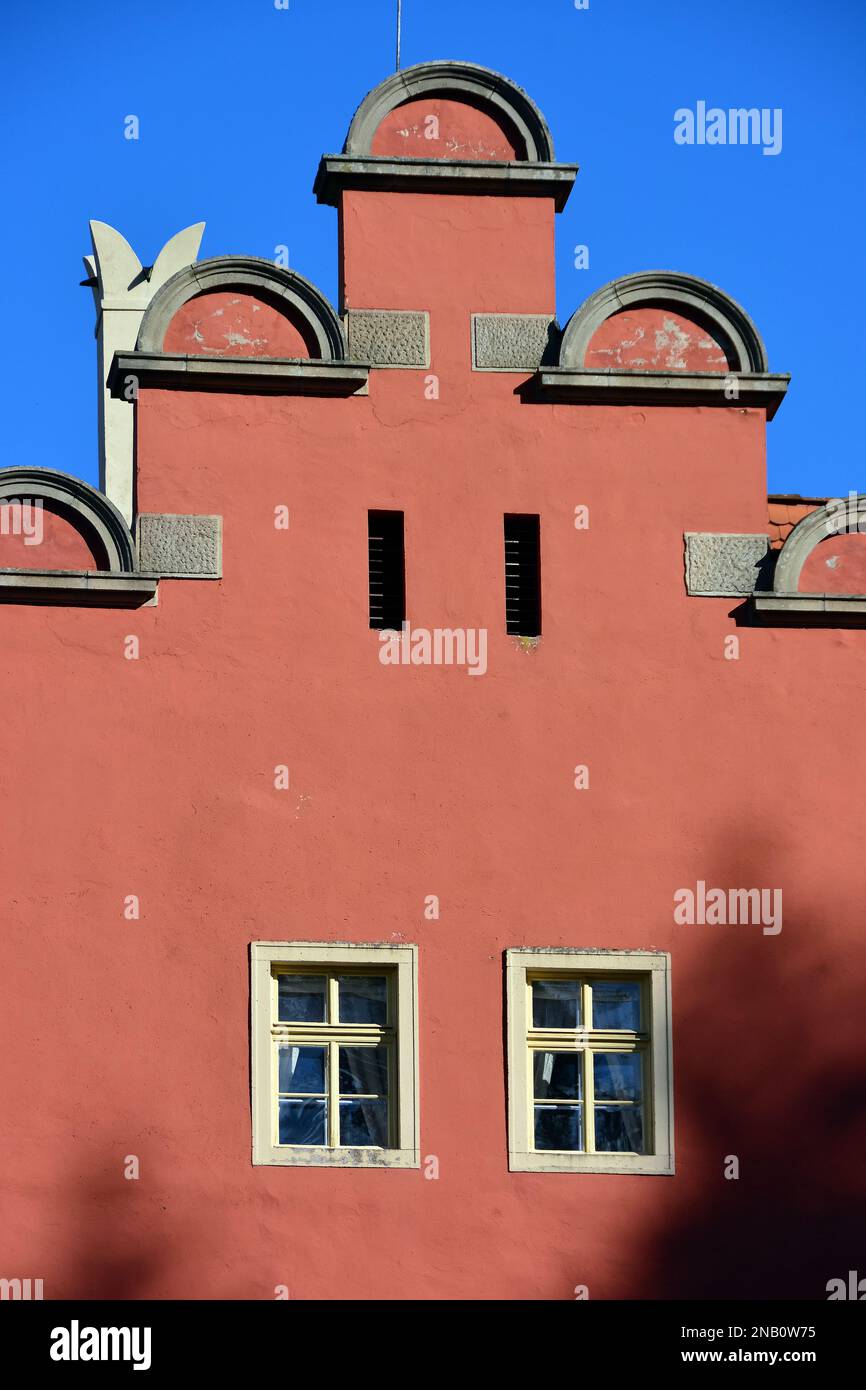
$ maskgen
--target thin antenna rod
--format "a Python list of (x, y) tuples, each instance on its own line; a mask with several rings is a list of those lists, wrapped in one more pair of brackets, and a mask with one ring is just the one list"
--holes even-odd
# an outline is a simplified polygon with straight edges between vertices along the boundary
[(397, 0), (397, 28), (396, 51), (396, 70), (399, 71), (401, 64), (401, 37), (402, 5), (402, 0)]

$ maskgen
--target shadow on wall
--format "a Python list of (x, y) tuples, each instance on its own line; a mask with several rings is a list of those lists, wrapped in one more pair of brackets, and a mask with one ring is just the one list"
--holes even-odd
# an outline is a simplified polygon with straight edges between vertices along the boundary
[[(184, 1235), (178, 1228), (178, 1212), (167, 1218), (164, 1204), (155, 1214), (153, 1198), (138, 1192), (139, 1182), (123, 1178), (123, 1166), (112, 1151), (110, 1174), (106, 1161), (95, 1156), (88, 1166), (93, 1176), (81, 1185), (75, 1199), (64, 1198), (63, 1238), (57, 1242), (65, 1254), (51, 1280), (52, 1290), (47, 1296), (88, 1300), (137, 1300), (162, 1297), (166, 1271), (177, 1266), (177, 1251), (183, 1247)], [(164, 1215), (164, 1224), (157, 1219)]]
[[(864, 950), (852, 903), (854, 884), (828, 878), (826, 900), (806, 906), (784, 888), (786, 874), (767, 868), (780, 859), (773, 850), (759, 863), (733, 846), (706, 885), (783, 887), (783, 929), (778, 936), (763, 935), (759, 925), (676, 927), (694, 945), (706, 941), (702, 958), (678, 965), (675, 935), (672, 954), (677, 1178), (669, 1199), (658, 1202), (656, 1218), (637, 1244), (626, 1297), (664, 1299), (827, 1299), (827, 1282), (855, 1269), (866, 1276), (866, 1186), (863, 1155), (866, 1151), (866, 1068), (861, 1025), (864, 1003)], [(739, 1178), (725, 1177), (734, 1157), (739, 1163)]]

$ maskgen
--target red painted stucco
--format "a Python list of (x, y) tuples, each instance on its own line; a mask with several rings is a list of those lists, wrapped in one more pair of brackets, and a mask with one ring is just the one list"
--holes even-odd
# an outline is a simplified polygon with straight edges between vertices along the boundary
[(845, 532), (829, 537), (818, 545), (808, 556), (801, 572), (798, 588), (802, 593), (833, 593), (866, 594), (866, 535), (855, 532)]
[(164, 351), (193, 355), (207, 354), (228, 357), (271, 357), (306, 358), (312, 355), (307, 335), (287, 314), (284, 306), (272, 305), (257, 297), (237, 291), (212, 291), (199, 295), (188, 301), (173, 317), (166, 332), (163, 347)]
[[(343, 206), (346, 299), (354, 307), (429, 309), (438, 399), (428, 399), (425, 371), (373, 371), (368, 396), (341, 400), (142, 389), (137, 408), (138, 508), (224, 516), (224, 578), (218, 582), (161, 581), (158, 606), (129, 611), (0, 607), (6, 735), (2, 768), (7, 813), (0, 855), (7, 908), (0, 946), (3, 985), (0, 1273), (44, 1277), (46, 1297), (265, 1298), (284, 1283), (294, 1298), (568, 1298), (584, 1283), (592, 1298), (685, 1296), (824, 1297), (825, 1282), (855, 1266), (863, 1251), (862, 820), (856, 792), (866, 773), (859, 729), (866, 665), (862, 632), (738, 628), (734, 600), (688, 598), (683, 579), (684, 531), (762, 532), (767, 524), (764, 412), (752, 409), (528, 404), (515, 393), (515, 376), (471, 372), (470, 314), (553, 311), (553, 210), (548, 200), (353, 192)], [(251, 1167), (248, 1029), (248, 944), (255, 939), (419, 943), (421, 1154), (437, 1156), (440, 1172)], [(503, 950), (521, 945), (660, 949), (672, 952), (677, 1176), (672, 1178), (508, 1173), (503, 1040)], [(474, 680), (458, 667), (384, 667), (367, 620), (367, 509), (405, 510), (408, 611), (413, 626), (487, 627), (488, 673)], [(504, 633), (502, 513), (540, 512), (545, 633), (530, 651)], [(784, 929), (673, 925), (673, 892), (701, 879), (718, 886), (783, 888)], [(290, 790), (274, 790), (275, 765), (290, 766)], [(574, 790), (575, 765), (590, 767), (590, 790)], [(424, 920), (424, 899), (440, 896), (440, 920)], [(126, 1155), (140, 1158), (140, 1179), (123, 1180)], [(740, 1180), (724, 1180), (727, 1156), (740, 1157)], [(141, 920), (124, 919), (129, 894), (140, 897)], [(589, 529), (575, 530), (575, 507), (589, 507)], [(289, 531), (274, 528), (278, 506), (290, 508)]]
[(374, 155), (453, 160), (513, 160), (524, 156), (517, 136), (506, 129), (507, 122), (483, 110), (446, 97), (424, 96), (407, 102), (391, 111), (380, 124), (373, 138), (371, 151)]
[(624, 310), (608, 318), (595, 332), (586, 350), (584, 364), (587, 368), (606, 369), (635, 369), (670, 372), (691, 371), (727, 372), (728, 364), (724, 349), (708, 331), (668, 308), (658, 308), (650, 306)]
[(0, 568), (92, 570), (100, 568), (88, 542), (79, 530), (66, 518), (50, 510), (48, 506), (41, 504), (37, 507), (33, 499), (22, 499), (17, 503), (0, 503)]

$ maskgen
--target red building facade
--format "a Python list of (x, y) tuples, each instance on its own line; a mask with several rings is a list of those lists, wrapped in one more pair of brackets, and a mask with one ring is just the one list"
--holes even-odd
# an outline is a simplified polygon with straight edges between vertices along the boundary
[(0, 1277), (42, 1279), (45, 1298), (817, 1298), (862, 1255), (862, 984), (858, 720), (866, 676), (861, 499), (766, 499), (765, 428), (787, 391), (747, 313), (718, 288), (687, 274), (641, 271), (597, 291), (561, 330), (555, 319), (554, 222), (574, 183), (533, 100), (506, 79), (470, 64), (435, 63), (392, 76), (361, 103), (341, 154), (323, 158), (314, 191), (340, 218), (339, 308), (291, 268), (237, 255), (197, 261), (201, 227), (177, 235), (147, 274), (120, 235), (96, 223), (89, 272), (98, 311), (103, 490), (50, 470), (0, 470), (0, 624), (6, 688), (3, 980), (3, 1208)]

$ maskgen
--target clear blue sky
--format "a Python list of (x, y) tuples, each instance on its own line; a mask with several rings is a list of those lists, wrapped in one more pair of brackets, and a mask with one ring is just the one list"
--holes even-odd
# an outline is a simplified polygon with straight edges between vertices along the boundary
[[(866, 488), (858, 369), (864, 316), (864, 147), (866, 143), (866, 4), (861, 0), (728, 0), (720, 5), (663, 0), (594, 0), (581, 12), (571, 0), (403, 0), (403, 64), (455, 57), (499, 69), (530, 91), (549, 121), (559, 157), (582, 166), (570, 203), (558, 222), (558, 313), (563, 323), (591, 291), (616, 276), (650, 267), (684, 270), (718, 283), (746, 307), (766, 339), (772, 369), (794, 374), (789, 397), (768, 429), (769, 490), (835, 495)], [(138, 4), (45, 0), (4, 5), (0, 28), (2, 169), (7, 212), (0, 223), (5, 328), (0, 344), (4, 396), (2, 465), (43, 464), (96, 480), (96, 391), (91, 294), (79, 287), (91, 216), (116, 225), (148, 265), (171, 234), (197, 219), (207, 221), (201, 256), (243, 252), (270, 258), (287, 243), (293, 266), (336, 299), (336, 213), (317, 206), (310, 192), (319, 156), (340, 149), (355, 105), (394, 66), (395, 0), (294, 0), (282, 11), (270, 0), (151, 0)], [(783, 108), (783, 146), (775, 158), (755, 147), (675, 145), (673, 112), (701, 101), (710, 106)], [(573, 246), (589, 245), (590, 269), (574, 269)], [(140, 140), (123, 138), (125, 116), (140, 119)]]

